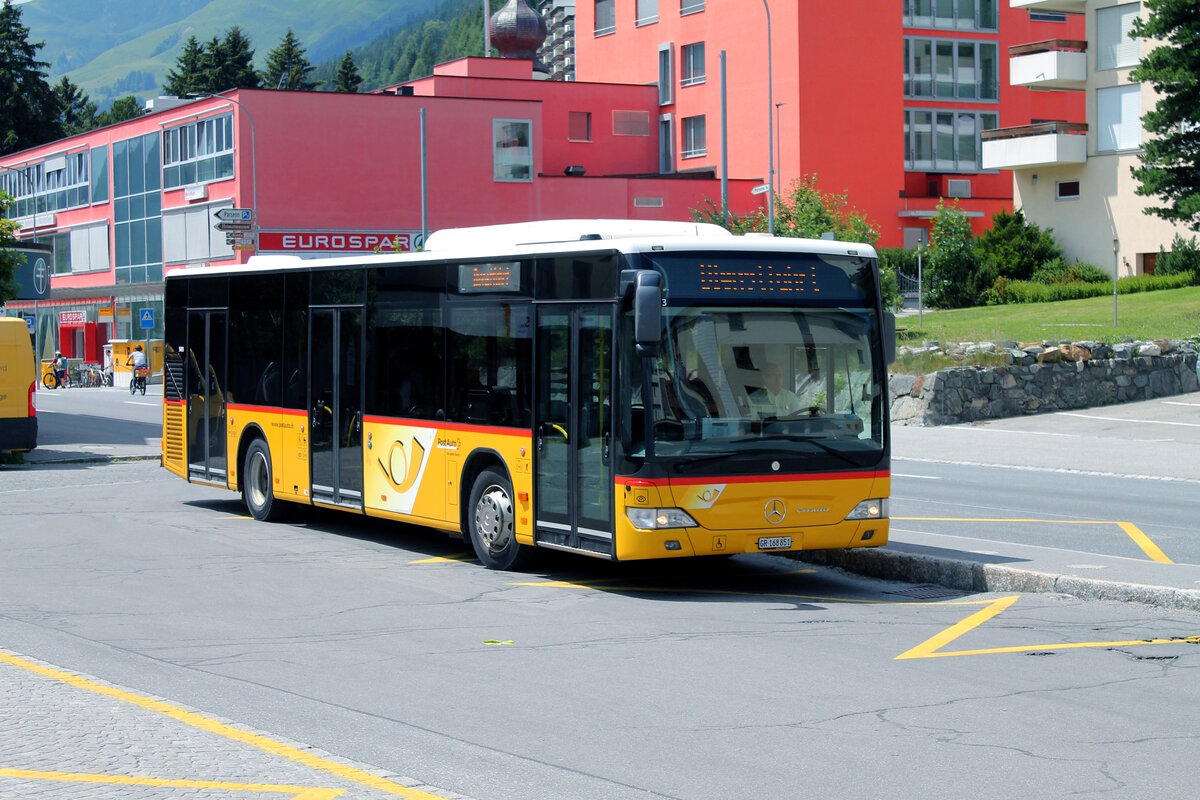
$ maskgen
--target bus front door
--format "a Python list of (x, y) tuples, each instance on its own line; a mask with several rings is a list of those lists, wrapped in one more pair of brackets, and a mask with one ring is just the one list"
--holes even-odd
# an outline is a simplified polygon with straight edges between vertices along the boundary
[(535, 503), (536, 539), (541, 544), (599, 555), (613, 555), (613, 469), (611, 455), (612, 383), (612, 308), (601, 304), (572, 307), (543, 307), (539, 312), (536, 359), (537, 395), (535, 429)]
[(190, 310), (188, 317), (188, 343), (187, 446), (189, 479), (223, 484), (227, 481), (226, 412), (226, 399), (224, 389), (227, 359), (226, 340), (226, 326), (227, 314), (224, 310)]
[(334, 308), (313, 308), (311, 312), (309, 409), (312, 492), (312, 501), (362, 510), (363, 482), (362, 412), (363, 406), (363, 312), (361, 307), (338, 307)]

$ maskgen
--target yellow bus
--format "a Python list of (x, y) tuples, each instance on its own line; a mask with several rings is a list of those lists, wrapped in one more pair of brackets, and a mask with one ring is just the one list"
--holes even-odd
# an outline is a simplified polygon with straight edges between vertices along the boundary
[(566, 220), (435, 232), (420, 253), (315, 260), (259, 255), (242, 268), (184, 268), (166, 276), (163, 465), (181, 478), (240, 491), (251, 516), (269, 521), (289, 504), (320, 506), (436, 528), (468, 540), (484, 566), (515, 569), (538, 547), (621, 560), (880, 546), (887, 542), (890, 486), (887, 371), (894, 349), (895, 318), (881, 308), (876, 252), (867, 244), (731, 235), (708, 224), (606, 220)]

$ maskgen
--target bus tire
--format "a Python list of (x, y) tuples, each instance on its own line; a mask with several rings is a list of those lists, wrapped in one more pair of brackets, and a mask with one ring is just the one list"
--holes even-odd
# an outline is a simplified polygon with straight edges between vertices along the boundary
[(480, 561), (489, 569), (502, 570), (517, 569), (529, 559), (532, 549), (521, 545), (515, 539), (513, 493), (510, 481), (503, 473), (493, 468), (482, 470), (474, 482), (467, 511), (467, 525), (470, 541)]
[(283, 512), (282, 504), (275, 501), (272, 491), (273, 481), (273, 472), (269, 449), (265, 441), (257, 437), (248, 446), (242, 468), (241, 479), (241, 489), (244, 502), (253, 519), (261, 521), (272, 521), (281, 517)]

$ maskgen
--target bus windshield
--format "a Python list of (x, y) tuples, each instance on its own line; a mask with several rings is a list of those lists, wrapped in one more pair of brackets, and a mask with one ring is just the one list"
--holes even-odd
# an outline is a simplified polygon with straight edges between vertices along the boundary
[[(748, 291), (728, 290), (720, 299), (730, 304), (704, 303), (711, 297), (693, 281), (689, 288), (676, 270), (688, 261), (655, 259), (657, 268), (666, 272), (668, 295), (659, 350), (646, 381), (631, 380), (629, 431), (632, 457), (648, 455), (676, 460), (682, 457), (729, 457), (798, 456), (791, 466), (801, 463), (813, 469), (842, 469), (874, 466), (883, 457), (885, 443), (884, 416), (885, 382), (872, 272), (842, 270), (838, 264), (824, 264), (839, 276), (808, 286), (811, 297), (797, 297), (786, 303), (748, 281)], [(645, 447), (645, 415), (649, 415), (650, 447)], [(772, 303), (746, 302), (747, 297)], [(640, 402), (648, 391), (649, 403)]]

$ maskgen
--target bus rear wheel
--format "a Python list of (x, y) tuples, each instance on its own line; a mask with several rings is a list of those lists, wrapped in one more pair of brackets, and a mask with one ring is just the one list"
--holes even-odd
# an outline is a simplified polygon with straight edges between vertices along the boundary
[(269, 449), (264, 439), (255, 439), (248, 447), (243, 464), (241, 476), (241, 488), (244, 503), (254, 519), (261, 521), (272, 521), (281, 517), (283, 512), (282, 503), (276, 503), (272, 493), (273, 473)]
[(527, 562), (531, 554), (531, 549), (520, 545), (515, 539), (513, 496), (511, 484), (507, 477), (496, 469), (489, 468), (481, 472), (474, 482), (468, 507), (467, 527), (472, 546), (481, 562), (489, 569), (512, 570)]

